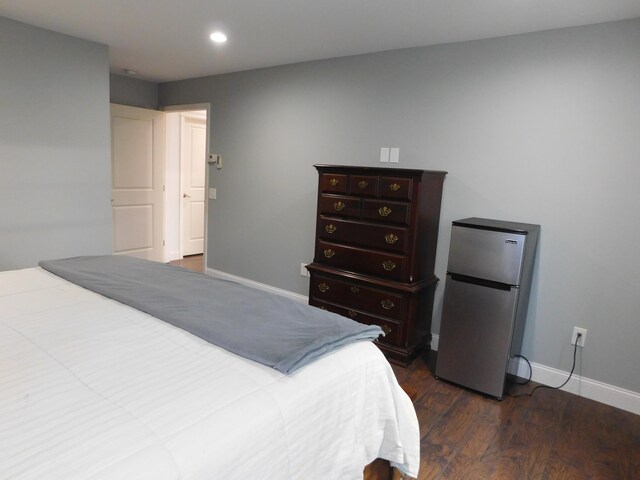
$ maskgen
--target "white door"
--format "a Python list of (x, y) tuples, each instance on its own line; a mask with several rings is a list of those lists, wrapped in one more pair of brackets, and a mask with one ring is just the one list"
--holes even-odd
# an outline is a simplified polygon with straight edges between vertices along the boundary
[(181, 181), (182, 255), (202, 254), (204, 250), (205, 185), (206, 165), (206, 112), (186, 112), (181, 115)]
[(165, 146), (165, 122), (164, 113), (158, 111), (112, 104), (111, 109), (112, 155), (112, 203), (113, 225), (113, 246), (114, 254), (124, 254), (156, 261), (163, 261), (163, 194)]

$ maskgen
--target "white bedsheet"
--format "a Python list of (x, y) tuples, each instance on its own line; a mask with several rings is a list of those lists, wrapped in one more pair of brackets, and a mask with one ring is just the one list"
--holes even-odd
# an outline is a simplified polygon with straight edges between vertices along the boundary
[(362, 479), (362, 467), (378, 457), (387, 458), (411, 476), (417, 476), (419, 461), (419, 434), (416, 413), (408, 396), (401, 390), (388, 363), (376, 347), (367, 341), (346, 347), (289, 376), (234, 355), (148, 315), (76, 286), (39, 268), (0, 273), (0, 479), (119, 479), (136, 480), (195, 479)]

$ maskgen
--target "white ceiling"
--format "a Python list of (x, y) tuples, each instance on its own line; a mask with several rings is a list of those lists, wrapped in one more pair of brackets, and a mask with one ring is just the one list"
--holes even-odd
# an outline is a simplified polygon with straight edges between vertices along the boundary
[[(122, 73), (125, 68), (137, 70), (140, 78), (157, 81), (167, 81), (291, 63), (402, 48), (471, 40), (640, 17), (640, 0), (0, 0), (0, 15), (59, 32), (109, 45), (111, 72)], [(216, 46), (207, 37), (215, 29), (224, 30), (230, 38), (226, 45)]]

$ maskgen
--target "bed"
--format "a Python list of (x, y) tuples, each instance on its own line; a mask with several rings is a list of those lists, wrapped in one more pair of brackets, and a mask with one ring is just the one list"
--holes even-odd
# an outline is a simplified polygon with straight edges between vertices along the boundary
[(399, 386), (387, 360), (371, 342), (360, 341), (343, 346), (288, 375), (230, 352), (144, 312), (81, 287), (39, 267), (0, 273), (0, 479), (156, 479), (362, 479), (363, 466), (381, 457), (409, 476), (416, 477), (419, 463), (419, 438), (417, 418), (411, 401)]

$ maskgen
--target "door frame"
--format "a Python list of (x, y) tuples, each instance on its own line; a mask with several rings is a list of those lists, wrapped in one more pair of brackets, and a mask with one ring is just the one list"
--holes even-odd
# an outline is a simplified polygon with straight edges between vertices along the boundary
[[(200, 110), (192, 111), (181, 111), (175, 115), (179, 115), (180, 134), (179, 171), (180, 179), (179, 183), (180, 191), (180, 201), (179, 216), (180, 232), (179, 251), (182, 258), (184, 257), (188, 242), (185, 234), (187, 218), (187, 212), (184, 195), (185, 194), (187, 177), (192, 174), (184, 167), (195, 159), (192, 158), (187, 161), (185, 148), (188, 143), (187, 128), (195, 123), (205, 127), (205, 134), (204, 153), (205, 157), (200, 159), (203, 170), (203, 174), (206, 178), (207, 170), (206, 166), (207, 162), (206, 156), (207, 152), (206, 143), (206, 111)], [(203, 208), (208, 202), (207, 193), (205, 190), (205, 185), (203, 185)], [(204, 254), (204, 236), (202, 240), (203, 244), (201, 253)], [(201, 218), (203, 230), (204, 234), (204, 218)]]
[[(160, 107), (160, 110), (167, 113), (174, 113), (206, 110), (206, 142), (205, 149), (207, 158), (205, 161), (205, 194), (204, 217), (204, 235), (203, 260), (205, 271), (207, 267), (208, 247), (208, 232), (209, 228), (208, 215), (208, 207), (209, 201), (208, 197), (209, 187), (209, 163), (208, 159), (210, 155), (210, 147), (211, 103), (196, 103), (192, 104), (172, 105)], [(182, 232), (180, 232), (180, 254), (182, 254)], [(182, 228), (182, 212), (180, 212), (180, 228)], [(168, 256), (165, 246), (165, 259)], [(167, 233), (165, 230), (165, 238)], [(166, 229), (166, 221), (165, 226)]]

